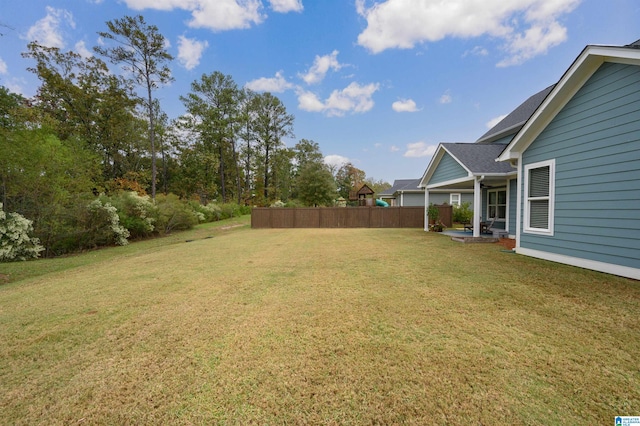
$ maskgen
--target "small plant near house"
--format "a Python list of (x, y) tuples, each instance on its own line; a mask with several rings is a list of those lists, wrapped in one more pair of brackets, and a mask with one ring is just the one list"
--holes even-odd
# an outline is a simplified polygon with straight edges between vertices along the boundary
[(427, 211), (429, 222), (429, 230), (435, 232), (442, 232), (446, 227), (440, 219), (440, 216), (438, 207), (432, 203), (428, 207)]
[(470, 202), (464, 202), (459, 205), (453, 205), (453, 221), (456, 223), (461, 223), (465, 224), (470, 223), (473, 216), (473, 212), (470, 207)]
[(442, 232), (446, 227), (443, 223), (442, 221), (438, 220), (436, 223), (432, 224), (429, 225), (430, 230), (433, 232)]

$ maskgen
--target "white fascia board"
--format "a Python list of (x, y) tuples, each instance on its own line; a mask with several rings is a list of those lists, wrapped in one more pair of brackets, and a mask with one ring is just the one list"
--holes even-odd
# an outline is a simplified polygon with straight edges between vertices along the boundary
[[(444, 186), (453, 185), (466, 182), (473, 182), (473, 176), (469, 176), (471, 177), (466, 177), (448, 181), (442, 182), (440, 182), (436, 184), (429, 185), (425, 188), (430, 191), (434, 189), (440, 188)], [(448, 191), (451, 192), (456, 192), (459, 190), (455, 189), (452, 189)]]
[(472, 189), (464, 189), (456, 188), (442, 189), (436, 188), (434, 189), (430, 189), (429, 192), (432, 193), (460, 193), (469, 194), (469, 193), (473, 194), (474, 190)]
[(509, 178), (512, 176), (518, 175), (516, 170), (512, 171), (514, 172), (504, 173), (474, 173), (473, 176), (480, 177), (484, 176), (485, 177), (500, 177)]
[[(427, 168), (424, 173), (418, 186), (419, 188), (423, 188), (427, 187), (426, 182), (430, 179), (438, 165), (445, 153), (449, 154), (468, 174), (469, 178), (472, 176), (472, 172), (463, 164), (440, 143)], [(438, 184), (439, 187), (443, 184)], [(431, 185), (428, 186), (431, 187)]]
[(435, 166), (440, 160), (444, 154), (441, 143), (439, 144), (434, 155), (432, 157), (418, 185), (419, 188), (426, 188), (426, 182), (432, 175), (435, 169)]

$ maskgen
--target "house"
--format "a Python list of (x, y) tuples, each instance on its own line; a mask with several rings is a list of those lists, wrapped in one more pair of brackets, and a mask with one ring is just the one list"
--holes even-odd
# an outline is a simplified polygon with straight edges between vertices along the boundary
[[(420, 181), (428, 200), (431, 190), (473, 186), (475, 204), (483, 208), (474, 210), (474, 237), (479, 235), (479, 224), (483, 219), (495, 217), (516, 241), (516, 253), (636, 279), (640, 279), (640, 41), (626, 46), (587, 46), (556, 84), (538, 93), (521, 105), (520, 121), (514, 116), (510, 123), (501, 123), (473, 144), (441, 144)], [(495, 170), (489, 163), (492, 155), (494, 166), (501, 165)], [(483, 159), (470, 160), (475, 154)]]
[(463, 202), (469, 202), (474, 212), (473, 228), (475, 237), (480, 236), (481, 224), (495, 218), (492, 228), (505, 230), (511, 238), (515, 238), (516, 221), (515, 219), (517, 170), (508, 164), (495, 162), (497, 158), (508, 144), (540, 105), (554, 86), (550, 86), (529, 98), (483, 135), (474, 143), (440, 143), (419, 184), (425, 191), (425, 205), (442, 203), (442, 195), (451, 197), (450, 205), (457, 197)]
[[(393, 186), (379, 194), (380, 198), (386, 201), (392, 206), (425, 206), (425, 191), (423, 187), (420, 187), (421, 177), (414, 179), (400, 179), (394, 180)], [(459, 205), (464, 202), (468, 202), (472, 209), (473, 203), (473, 190), (469, 189), (460, 189), (453, 192), (446, 190), (440, 190), (436, 189), (431, 191), (430, 202), (438, 205), (442, 204)]]
[(424, 206), (424, 189), (417, 187), (421, 179), (418, 178), (414, 179), (396, 179), (391, 187), (379, 194), (379, 198), (387, 202), (391, 206), (397, 206), (401, 207), (408, 206)]

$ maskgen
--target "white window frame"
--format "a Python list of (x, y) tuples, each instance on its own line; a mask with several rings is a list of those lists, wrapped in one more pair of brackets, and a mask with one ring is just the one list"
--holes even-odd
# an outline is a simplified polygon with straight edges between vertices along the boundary
[[(451, 193), (450, 196), (450, 202), (449, 204), (453, 206), (460, 206), (461, 204), (461, 193)], [(454, 200), (454, 196), (458, 197), (457, 198), (457, 200)]]
[[(506, 222), (508, 214), (508, 192), (506, 188), (500, 188), (498, 189), (493, 189), (487, 190), (487, 203), (486, 220), (490, 220), (491, 218), (489, 213), (491, 204), (489, 204), (490, 198), (490, 193), (495, 192), (496, 194), (496, 205), (495, 203), (496, 211), (497, 215), (499, 205), (505, 207), (505, 218), (496, 218), (496, 222)], [(505, 203), (503, 204), (498, 203), (499, 198), (498, 193), (503, 191), (505, 194)]]
[[(550, 236), (554, 236), (555, 190), (555, 159), (525, 165), (524, 170), (524, 177), (523, 181), (524, 187), (524, 203), (523, 232), (531, 234)], [(549, 167), (549, 189), (548, 196), (542, 197), (529, 197), (529, 190), (530, 170), (544, 167)], [(530, 221), (531, 201), (548, 200), (548, 221), (547, 228), (535, 228), (530, 226)]]

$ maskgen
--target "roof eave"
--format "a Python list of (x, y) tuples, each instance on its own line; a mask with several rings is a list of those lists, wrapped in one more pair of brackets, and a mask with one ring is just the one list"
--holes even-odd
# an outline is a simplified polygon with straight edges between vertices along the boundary
[(520, 155), (558, 113), (604, 62), (613, 62), (634, 65), (640, 65), (640, 50), (631, 48), (589, 45), (584, 49), (564, 74), (543, 102), (515, 136), (496, 161), (506, 161), (518, 159)]
[(485, 144), (493, 142), (516, 132), (519, 129), (526, 123), (526, 121), (522, 121), (505, 129), (497, 133), (488, 136), (482, 139), (478, 139), (475, 143), (481, 144)]

